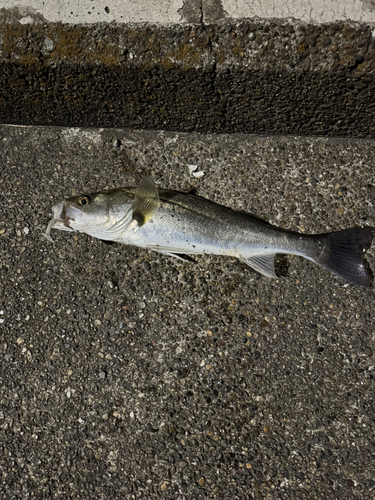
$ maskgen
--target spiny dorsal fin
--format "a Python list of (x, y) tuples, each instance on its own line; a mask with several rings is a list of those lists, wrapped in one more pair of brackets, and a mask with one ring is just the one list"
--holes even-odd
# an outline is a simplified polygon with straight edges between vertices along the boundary
[(156, 185), (152, 179), (148, 177), (142, 179), (135, 192), (133, 210), (133, 218), (138, 224), (138, 226), (142, 226), (155, 215), (160, 205), (158, 190)]
[(275, 254), (265, 254), (263, 255), (257, 255), (247, 259), (243, 258), (241, 260), (249, 266), (255, 270), (268, 277), (273, 278), (277, 278), (275, 271), (274, 264)]

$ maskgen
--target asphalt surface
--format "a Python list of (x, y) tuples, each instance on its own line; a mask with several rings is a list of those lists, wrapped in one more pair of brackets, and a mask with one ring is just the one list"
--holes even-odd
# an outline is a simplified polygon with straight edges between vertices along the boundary
[[(280, 226), (311, 233), (335, 230), (357, 225), (374, 225), (374, 142), (365, 140), (182, 134), (142, 131), (0, 127), (0, 494), (4, 500), (29, 498), (122, 499), (375, 499), (374, 290), (348, 285), (304, 259), (287, 257), (278, 262), (279, 280), (264, 278), (240, 262), (222, 257), (197, 257), (195, 263), (186, 263), (136, 248), (107, 244), (84, 235), (52, 231), (53, 245), (41, 236), (50, 218), (52, 204), (66, 196), (124, 185), (136, 185), (144, 175), (151, 175), (159, 186), (183, 190), (194, 188), (199, 195), (231, 207), (250, 211)], [(190, 177), (188, 165), (197, 165), (204, 177)], [(374, 268), (374, 251), (370, 249), (367, 262)]]

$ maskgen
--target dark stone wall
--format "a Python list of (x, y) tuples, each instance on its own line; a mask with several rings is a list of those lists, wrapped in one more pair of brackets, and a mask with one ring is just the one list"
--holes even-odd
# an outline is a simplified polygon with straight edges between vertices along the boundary
[(375, 85), (374, 72), (375, 46), (370, 27), (364, 25), (339, 23), (316, 26), (294, 23), (249, 20), (240, 22), (227, 21), (213, 25), (177, 25), (173, 26), (129, 25), (112, 25), (80, 26), (44, 23), (25, 25), (16, 22), (0, 24), (0, 122), (22, 124), (97, 127), (125, 127), (182, 131), (328, 135), (343, 135), (369, 137), (375, 136)]

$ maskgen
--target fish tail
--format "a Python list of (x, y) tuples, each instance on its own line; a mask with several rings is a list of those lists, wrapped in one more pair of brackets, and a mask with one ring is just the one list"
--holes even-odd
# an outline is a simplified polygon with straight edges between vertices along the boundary
[(375, 227), (357, 227), (331, 233), (311, 236), (318, 244), (319, 254), (307, 257), (323, 268), (340, 277), (352, 284), (366, 287), (370, 286), (372, 279), (371, 271), (365, 267), (365, 263), (363, 258), (365, 253), (370, 247), (375, 234)]

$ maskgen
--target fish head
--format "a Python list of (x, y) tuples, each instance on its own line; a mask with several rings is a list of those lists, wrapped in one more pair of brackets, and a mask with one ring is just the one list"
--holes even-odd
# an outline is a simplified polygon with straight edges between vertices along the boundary
[(71, 231), (77, 231), (87, 233), (96, 228), (106, 226), (110, 218), (109, 207), (109, 197), (106, 192), (99, 193), (85, 194), (69, 198), (58, 203), (53, 208), (53, 212), (54, 222), (52, 227), (56, 229)]

